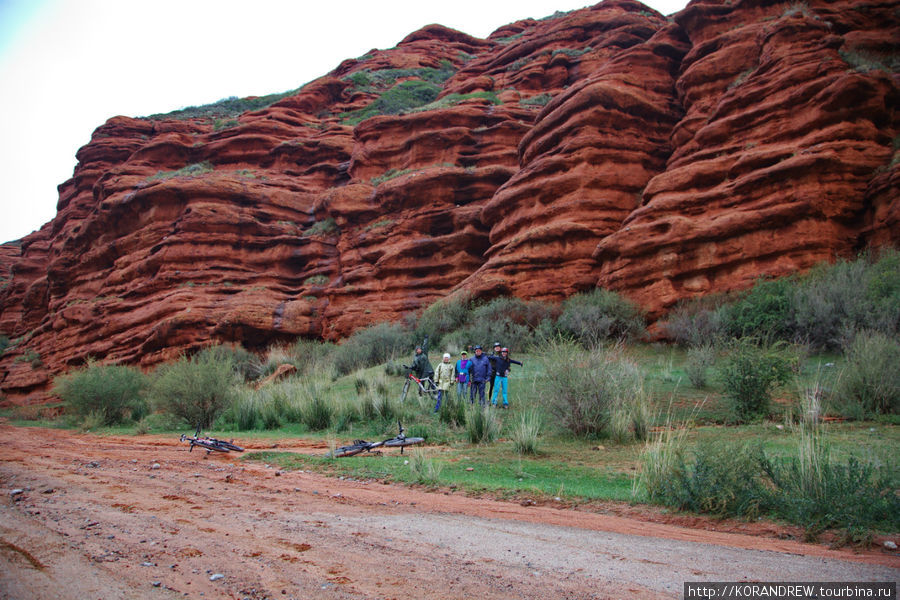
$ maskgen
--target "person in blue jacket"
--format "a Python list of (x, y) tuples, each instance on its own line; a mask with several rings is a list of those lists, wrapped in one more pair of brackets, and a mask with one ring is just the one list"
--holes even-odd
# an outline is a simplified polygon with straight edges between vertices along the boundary
[(522, 366), (521, 362), (509, 358), (509, 348), (503, 347), (500, 352), (499, 356), (491, 357), (491, 361), (493, 365), (493, 369), (495, 380), (493, 393), (491, 397), (491, 405), (496, 407), (498, 392), (502, 391), (502, 408), (508, 409), (508, 380), (511, 364), (515, 364)]
[(485, 406), (485, 385), (491, 373), (491, 361), (483, 353), (481, 345), (476, 345), (474, 349), (475, 355), (469, 362), (468, 369), (470, 384), (470, 403), (474, 404), (475, 396), (477, 392), (480, 397), (480, 402), (481, 406)]
[(468, 367), (469, 361), (467, 352), (464, 349), (461, 353), (461, 358), (457, 361), (455, 366), (457, 383), (457, 398), (461, 400), (463, 399), (468, 383)]

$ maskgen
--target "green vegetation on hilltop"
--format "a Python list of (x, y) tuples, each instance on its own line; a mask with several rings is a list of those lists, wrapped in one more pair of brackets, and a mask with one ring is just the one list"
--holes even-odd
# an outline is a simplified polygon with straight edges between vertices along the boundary
[(297, 94), (302, 87), (289, 91), (261, 96), (255, 96), (240, 98), (232, 96), (209, 104), (197, 106), (191, 106), (166, 113), (153, 114), (142, 118), (147, 119), (173, 119), (177, 120), (200, 119), (212, 119), (229, 120), (246, 112), (260, 110), (269, 106), (280, 100)]

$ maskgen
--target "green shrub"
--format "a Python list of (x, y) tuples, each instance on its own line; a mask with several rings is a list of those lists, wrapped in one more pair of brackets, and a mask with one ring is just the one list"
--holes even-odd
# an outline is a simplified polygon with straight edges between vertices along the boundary
[(553, 96), (548, 93), (543, 93), (520, 100), (518, 104), (529, 106), (544, 106), (549, 103)]
[(440, 86), (429, 82), (418, 80), (409, 80), (399, 83), (383, 93), (374, 101), (366, 107), (343, 115), (345, 123), (353, 125), (374, 116), (396, 114), (431, 103), (436, 99), (441, 90)]
[(149, 384), (146, 376), (136, 368), (120, 365), (99, 365), (89, 361), (85, 367), (55, 380), (53, 392), (64, 400), (79, 416), (86, 418), (92, 414), (103, 425), (113, 425), (129, 420), (139, 420), (147, 414), (147, 404), (143, 396)]
[(700, 444), (691, 453), (683, 452), (676, 455), (669, 465), (669, 473), (654, 480), (655, 488), (647, 490), (650, 498), (663, 504), (679, 509), (722, 516), (755, 517), (770, 512), (774, 505), (774, 501), (767, 485), (766, 473), (772, 470), (760, 443), (750, 443), (738, 444), (728, 442)]
[(422, 339), (426, 335), (430, 336), (433, 346), (439, 347), (444, 336), (449, 333), (465, 327), (472, 316), (473, 307), (469, 296), (462, 293), (437, 301), (428, 306), (418, 317), (415, 328), (415, 339)]
[(209, 160), (204, 162), (191, 164), (174, 171), (160, 171), (153, 175), (147, 177), (145, 181), (155, 181), (166, 180), (177, 177), (190, 177), (202, 175), (213, 171), (215, 168)]
[(859, 459), (852, 455), (842, 462), (830, 460), (827, 449), (821, 452), (815, 471), (806, 467), (802, 456), (789, 458), (777, 464), (773, 472), (779, 506), (777, 514), (804, 527), (807, 539), (811, 540), (827, 529), (839, 529), (845, 532), (844, 538), (859, 543), (870, 542), (872, 529), (895, 531), (900, 527), (900, 497), (896, 494), (900, 481), (898, 468)]
[(322, 221), (317, 221), (302, 233), (302, 237), (326, 236), (338, 232), (337, 224), (333, 218), (330, 217)]
[(445, 336), (444, 344), (452, 343), (458, 347), (465, 347), (469, 345), (480, 344), (486, 347), (496, 341), (510, 348), (512, 356), (517, 350), (523, 350), (533, 345), (536, 340), (534, 331), (540, 323), (553, 316), (553, 308), (545, 303), (534, 301), (528, 301), (517, 298), (501, 297), (482, 304), (472, 307), (465, 326)]
[(467, 437), (472, 444), (486, 444), (493, 443), (499, 437), (500, 431), (500, 424), (495, 414), (495, 410), (488, 406), (469, 405), (466, 411), (466, 431)]
[(437, 485), (440, 480), (440, 476), (443, 466), (439, 463), (435, 463), (432, 459), (428, 459), (421, 449), (416, 448), (412, 451), (409, 462), (409, 466), (418, 483), (425, 485)]
[(538, 443), (542, 425), (542, 419), (540, 413), (533, 409), (529, 409), (524, 411), (519, 415), (519, 419), (513, 429), (511, 437), (517, 453), (522, 454), (537, 454), (538, 450)]
[(495, 105), (503, 104), (496, 93), (488, 91), (481, 91), (464, 94), (452, 93), (447, 95), (439, 99), (419, 107), (411, 109), (407, 112), (420, 112), (448, 108), (459, 104), (465, 101), (473, 99), (481, 99), (486, 100)]
[(451, 426), (461, 426), (465, 425), (465, 408), (468, 401), (464, 398), (457, 398), (453, 391), (448, 391), (443, 394), (441, 406), (438, 412), (438, 417), (439, 421)]
[(201, 353), (210, 355), (211, 360), (218, 361), (225, 361), (231, 363), (234, 371), (242, 381), (251, 381), (256, 379), (265, 374), (265, 367), (259, 357), (239, 345), (216, 345), (202, 349)]
[(545, 374), (543, 394), (549, 411), (556, 422), (577, 436), (596, 435), (608, 435), (614, 411), (628, 407), (630, 402), (643, 394), (642, 375), (634, 362), (626, 358), (619, 348), (586, 350), (571, 342), (551, 342), (546, 345), (543, 361)]
[(711, 296), (682, 302), (668, 315), (664, 327), (667, 336), (680, 346), (685, 347), (694, 347), (706, 344), (717, 345), (727, 337), (726, 326), (726, 309), (724, 297), (719, 296)]
[(727, 306), (725, 311), (727, 332), (733, 337), (755, 337), (771, 341), (789, 339), (792, 320), (792, 312), (791, 308), (795, 282), (792, 277), (772, 280), (759, 280), (742, 298)]
[(719, 362), (719, 377), (734, 417), (738, 422), (762, 418), (769, 414), (772, 391), (777, 385), (786, 382), (792, 371), (792, 360), (782, 346), (759, 345), (754, 339), (742, 338), (733, 341), (724, 357)]
[(837, 395), (845, 403), (857, 404), (861, 413), (867, 416), (878, 414), (900, 414), (900, 345), (896, 338), (890, 338), (877, 331), (861, 331), (855, 338), (846, 355), (847, 363), (838, 381)]
[(6, 349), (10, 347), (11, 343), (9, 338), (5, 335), (0, 335), (0, 357), (5, 353)]
[(589, 349), (604, 342), (617, 339), (630, 340), (639, 337), (644, 331), (644, 320), (640, 309), (618, 293), (602, 289), (596, 289), (589, 292), (577, 294), (564, 301), (562, 305), (562, 312), (557, 320), (557, 327), (562, 334), (570, 337)]
[(896, 531), (900, 523), (900, 498), (895, 492), (900, 482), (900, 472), (893, 461), (878, 462), (850, 457), (841, 462), (833, 460), (818, 430), (802, 426), (798, 438), (799, 447), (796, 455), (780, 459), (772, 458), (764, 452), (760, 443), (723, 442), (700, 444), (690, 452), (685, 449), (682, 434), (671, 437), (676, 443), (667, 443), (668, 451), (648, 460), (649, 452), (662, 446), (658, 443), (650, 444), (642, 457), (644, 467), (640, 480), (649, 499), (675, 508), (723, 516), (750, 518), (766, 515), (784, 519), (804, 527), (810, 540), (826, 529), (839, 529), (845, 532), (844, 539), (864, 542), (871, 539), (871, 529)]
[(316, 393), (303, 407), (302, 414), (302, 422), (311, 430), (316, 431), (328, 429), (331, 425), (332, 419), (335, 412), (333, 404), (327, 399)]
[(232, 425), (230, 426), (239, 431), (247, 431), (256, 429), (260, 426), (262, 421), (260, 404), (260, 400), (257, 394), (251, 391), (245, 391), (238, 396), (231, 406), (223, 416), (224, 420)]
[(897, 336), (900, 332), (900, 253), (896, 250), (886, 249), (877, 254), (864, 254), (855, 261), (840, 261), (832, 265), (823, 264), (816, 267), (801, 282), (793, 297), (793, 318), (795, 330), (794, 337), (806, 341), (814, 348), (840, 350), (853, 338), (853, 332), (862, 329), (877, 330), (888, 336)]
[(260, 110), (280, 100), (298, 93), (299, 89), (262, 96), (239, 98), (234, 96), (222, 99), (216, 102), (205, 105), (188, 107), (167, 113), (154, 114), (143, 118), (150, 119), (173, 119), (184, 120), (198, 118), (223, 118), (234, 117), (248, 111)]
[(714, 366), (716, 357), (716, 350), (714, 346), (710, 344), (704, 344), (689, 348), (687, 352), (685, 364), (685, 370), (689, 380), (694, 387), (701, 389), (706, 387), (708, 381), (707, 376), (709, 369)]
[(382, 322), (365, 329), (359, 330), (343, 341), (335, 350), (333, 354), (333, 362), (335, 371), (339, 376), (350, 373), (357, 369), (369, 367), (383, 363), (403, 353), (409, 352), (411, 346), (412, 334), (403, 324)]
[(155, 372), (150, 389), (150, 395), (157, 407), (180, 419), (186, 424), (193, 427), (209, 428), (226, 407), (231, 404), (235, 396), (235, 383), (236, 379), (233, 360), (214, 351), (198, 353), (192, 357), (182, 357), (178, 361), (162, 366)]

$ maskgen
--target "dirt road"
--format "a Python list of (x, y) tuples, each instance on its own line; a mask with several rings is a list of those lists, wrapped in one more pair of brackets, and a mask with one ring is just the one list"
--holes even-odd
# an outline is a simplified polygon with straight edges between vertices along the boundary
[[(745, 533), (723, 533), (594, 512), (480, 499), (369, 482), (339, 480), (305, 472), (283, 472), (230, 455), (191, 453), (176, 439), (152, 437), (98, 437), (48, 429), (19, 429), (0, 424), (0, 598), (92, 598), (482, 598), (681, 598), (683, 581), (759, 580), (764, 581), (897, 581), (900, 576), (900, 556), (878, 549), (861, 553), (778, 539), (763, 528)], [(299, 442), (292, 449), (282, 442), (281, 449), (309, 452), (310, 446)]]

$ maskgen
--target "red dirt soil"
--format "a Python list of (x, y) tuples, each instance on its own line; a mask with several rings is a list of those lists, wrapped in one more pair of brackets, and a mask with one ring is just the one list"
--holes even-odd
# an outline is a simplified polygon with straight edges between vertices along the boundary
[[(230, 454), (191, 452), (173, 436), (103, 437), (58, 430), (17, 428), (0, 424), (0, 488), (5, 492), (0, 512), (0, 598), (162, 597), (249, 598), (511, 598), (681, 598), (683, 581), (760, 580), (896, 581), (900, 572), (900, 558), (879, 548), (855, 552), (781, 538), (797, 532), (765, 523), (744, 523), (668, 515), (654, 509), (610, 503), (576, 508), (494, 500), (367, 481), (340, 480), (302, 471), (285, 472)], [(276, 446), (282, 451), (325, 453), (325, 444), (291, 440), (245, 442), (248, 451)]]

